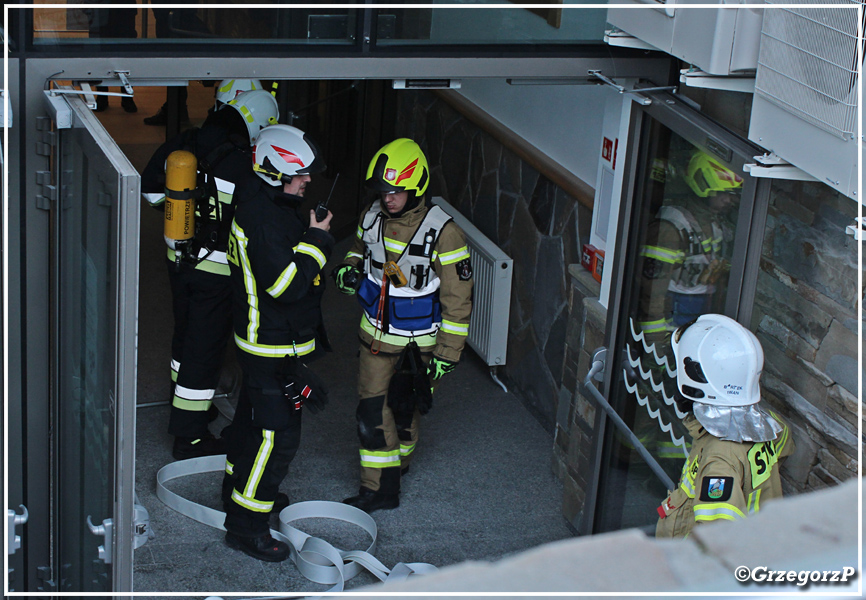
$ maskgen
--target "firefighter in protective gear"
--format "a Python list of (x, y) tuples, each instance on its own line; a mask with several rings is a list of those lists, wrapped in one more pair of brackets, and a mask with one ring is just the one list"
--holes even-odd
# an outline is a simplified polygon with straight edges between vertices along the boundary
[(280, 485), (299, 446), (303, 408), (319, 410), (327, 400), (327, 390), (306, 364), (327, 346), (320, 305), (325, 285), (321, 273), (335, 242), (329, 231), (332, 214), (317, 222), (312, 210), (308, 227), (298, 211), (311, 176), (326, 168), (315, 143), (300, 130), (286, 125), (273, 125), (261, 131), (253, 147), (252, 165), (258, 185), (250, 198), (238, 207), (232, 226), (228, 254), (234, 305), (234, 339), (244, 376), (234, 422), (223, 431), (227, 449), (223, 494), (227, 545), (263, 561), (283, 561), (290, 555), (287, 545), (270, 537), (268, 519), (275, 506)]
[(235, 79), (223, 79), (217, 86), (215, 92), (215, 101), (214, 110), (218, 110), (224, 105), (235, 99), (240, 94), (247, 91), (265, 90), (260, 80), (256, 79), (251, 79), (237, 78)]
[(250, 136), (253, 130), (243, 109), (255, 105), (263, 108), (254, 112), (255, 130), (279, 118), (276, 103), (265, 105), (258, 101), (260, 93), (274, 100), (265, 90), (243, 93), (235, 100), (209, 116), (200, 129), (187, 130), (158, 149), (142, 173), (141, 185), (144, 198), (154, 209), (163, 210), (165, 203), (165, 177), (167, 156), (176, 150), (189, 150), (197, 160), (200, 197), (196, 200), (195, 235), (182, 254), (168, 247), (167, 257), (174, 321), (171, 356), (171, 411), (168, 430), (175, 438), (172, 452), (176, 460), (223, 453), (225, 447), (208, 431), (208, 422), (216, 414), (212, 404), (231, 329), (231, 291), (226, 254), (231, 224), (236, 206), (248, 196), (258, 181), (251, 170)]
[[(675, 328), (705, 313), (723, 311), (731, 255), (733, 234), (728, 214), (738, 201), (743, 179), (718, 160), (701, 151), (692, 149), (684, 155), (681, 168), (678, 160), (657, 160), (649, 176), (648, 189), (657, 184), (663, 184), (664, 201), (647, 228), (645, 244), (640, 249), (641, 261), (638, 267), (640, 283), (634, 335), (644, 335), (645, 345), (654, 345), (657, 356), (673, 364), (669, 346), (670, 334)], [(649, 451), (673, 472), (683, 457), (682, 449), (672, 439), (689, 436), (673, 409), (653, 387), (642, 382), (638, 376), (639, 394), (651, 402), (645, 410), (635, 406), (633, 429)], [(641, 355), (641, 368), (661, 380), (668, 379), (666, 367), (650, 352)], [(660, 430), (658, 421), (647, 412), (660, 410), (663, 422), (672, 424), (677, 431), (669, 433)]]
[[(360, 326), (359, 404), (357, 410), (361, 471), (359, 494), (343, 501), (368, 512), (398, 507), (401, 475), (407, 471), (418, 441), (419, 414), (430, 405), (419, 385), (436, 386), (441, 377), (453, 370), (460, 358), (468, 333), (471, 308), (472, 268), (463, 232), (442, 209), (427, 202), (425, 194), (430, 177), (426, 158), (416, 142), (402, 137), (381, 148), (368, 165), (366, 185), (380, 196), (362, 214), (354, 244), (333, 275), (341, 292), (355, 294), (364, 310)], [(403, 393), (392, 377), (416, 351), (426, 366), (422, 384), (414, 383), (417, 405), (406, 414), (405, 398), (391, 397)]]
[(640, 249), (642, 257), (639, 328), (651, 338), (655, 337), (664, 343), (675, 328), (719, 306), (714, 305), (716, 291), (722, 289), (729, 268), (731, 232), (722, 218), (738, 201), (743, 178), (702, 151), (693, 154), (683, 175), (683, 180), (696, 198), (683, 203), (665, 203), (647, 230), (647, 243)]
[(690, 453), (684, 465), (678, 487), (670, 493), (658, 509), (657, 537), (685, 537), (698, 524), (722, 520), (736, 520), (758, 512), (763, 503), (782, 496), (780, 461), (795, 450), (788, 427), (778, 415), (759, 406), (761, 397), (759, 383), (763, 362), (762, 348), (753, 333), (732, 319), (719, 314), (707, 314), (677, 329), (672, 336), (672, 346), (676, 359), (677, 385), (680, 396), (678, 402), (690, 411), (684, 421), (693, 439)]

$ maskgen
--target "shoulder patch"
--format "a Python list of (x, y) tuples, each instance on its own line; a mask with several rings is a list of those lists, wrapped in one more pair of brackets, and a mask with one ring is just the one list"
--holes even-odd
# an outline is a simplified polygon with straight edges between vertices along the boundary
[(723, 502), (729, 500), (732, 494), (734, 483), (734, 477), (717, 477), (705, 476), (702, 480), (701, 485), (700, 500), (710, 502)]
[(467, 258), (460, 261), (455, 264), (458, 276), (461, 281), (466, 281), (472, 278), (472, 269), (470, 260), (471, 259)]

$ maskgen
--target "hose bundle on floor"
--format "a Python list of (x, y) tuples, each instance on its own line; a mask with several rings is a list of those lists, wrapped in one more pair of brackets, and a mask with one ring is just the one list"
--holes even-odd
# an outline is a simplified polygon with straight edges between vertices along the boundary
[[(410, 574), (427, 574), (438, 571), (435, 566), (425, 563), (399, 563), (389, 570), (374, 556), (377, 540), (377, 525), (371, 516), (357, 508), (345, 504), (327, 501), (308, 501), (291, 504), (279, 513), (279, 531), (271, 529), (271, 535), (289, 545), (292, 560), (302, 575), (313, 582), (334, 585), (328, 592), (342, 591), (346, 582), (365, 569), (382, 581), (394, 581), (406, 579)], [(224, 530), (225, 513), (191, 501), (168, 489), (165, 484), (173, 480), (191, 475), (213, 472), (224, 472), (226, 455), (216, 455), (177, 461), (162, 467), (157, 474), (157, 496), (168, 507), (194, 520), (217, 529)], [(367, 550), (346, 551), (338, 549), (326, 541), (308, 534), (294, 527), (289, 523), (306, 518), (322, 518), (339, 520), (361, 528), (373, 539)]]

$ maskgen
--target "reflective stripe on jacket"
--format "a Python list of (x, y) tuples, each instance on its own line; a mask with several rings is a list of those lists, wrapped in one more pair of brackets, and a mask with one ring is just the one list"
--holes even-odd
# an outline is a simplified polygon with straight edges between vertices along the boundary
[(759, 511), (762, 503), (783, 496), (779, 471), (781, 459), (793, 454), (794, 446), (788, 425), (776, 414), (771, 414), (784, 428), (775, 440), (760, 443), (727, 441), (714, 437), (706, 431), (691, 413), (683, 420), (694, 440), (689, 456), (685, 462), (679, 484), (662, 503), (658, 510), (659, 516), (656, 531), (656, 537), (686, 537), (696, 524), (722, 520), (737, 520)]
[[(378, 294), (382, 285), (382, 263), (395, 260), (407, 278), (407, 285), (399, 288), (387, 283), (387, 299), (381, 322), (369, 313), (363, 315), (358, 337), (369, 346), (375, 339), (385, 353), (399, 352), (413, 337), (420, 347), (446, 360), (458, 362), (468, 334), (472, 284), (470, 256), (462, 230), (439, 208), (422, 203), (397, 218), (390, 218), (375, 201), (361, 216), (355, 242), (343, 261), (360, 269), (367, 265), (367, 286), (374, 285)], [(430, 327), (407, 330), (390, 327), (391, 314), (385, 315), (386, 310), (392, 309), (394, 303), (418, 301), (433, 296), (442, 317), (433, 319)]]
[(297, 212), (301, 198), (284, 194), (263, 183), (258, 192), (249, 200), (238, 207), (232, 227), (227, 256), (230, 265), (235, 308), (233, 317), (236, 343), (242, 350), (255, 355), (270, 357), (309, 354), (316, 349), (315, 339), (322, 323), (320, 302), (325, 286), (321, 272), (333, 248), (334, 240), (329, 233), (317, 228), (306, 229)]

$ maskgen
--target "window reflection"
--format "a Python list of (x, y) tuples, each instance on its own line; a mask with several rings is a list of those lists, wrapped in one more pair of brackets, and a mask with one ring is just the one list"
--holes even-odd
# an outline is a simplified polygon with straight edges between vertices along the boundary
[[(122, 43), (149, 43), (171, 39), (177, 44), (228, 43), (238, 41), (278, 41), (282, 43), (308, 45), (327, 44), (350, 45), (356, 43), (365, 9), (332, 8), (327, 2), (311, 2), (322, 6), (297, 8), (287, 3), (277, 3), (272, 8), (250, 3), (248, 8), (234, 4), (231, 9), (201, 2), (199, 7), (176, 8), (166, 0), (148, 3), (129, 3), (130, 8), (118, 8), (106, 0), (81, 6), (69, 2), (65, 8), (50, 0), (40, 0), (32, 10), (34, 45), (41, 46), (72, 44), (103, 45)], [(373, 15), (369, 46), (401, 46), (513, 44), (519, 45), (538, 44), (601, 44), (604, 36), (606, 13), (605, 8), (579, 6), (584, 2), (570, 2), (557, 9), (493, 8), (484, 6), (490, 2), (472, 2), (463, 7), (436, 7), (442, 1), (420, 8), (367, 8)]]
[[(332, 8), (325, 2), (312, 2), (308, 4), (323, 4), (322, 8), (300, 8), (280, 9), (260, 6), (221, 8), (205, 3), (199, 8), (168, 7), (171, 2), (164, 1), (147, 4), (137, 4), (129, 8), (99, 7), (80, 8), (70, 3), (68, 8), (33, 8), (33, 23), (34, 43), (38, 45), (79, 43), (90, 44), (111, 44), (171, 39), (181, 44), (196, 44), (238, 40), (276, 40), (296, 44), (338, 43), (347, 44), (354, 42), (357, 26), (356, 11), (352, 9)], [(36, 4), (49, 4), (44, 1)]]
[(434, 2), (434, 7), (404, 9), (387, 8), (377, 9), (377, 40), (380, 45), (415, 45), (550, 44), (600, 43), (603, 39), (606, 22), (606, 8), (580, 8), (572, 1), (570, 7), (552, 10), (560, 12), (551, 19), (544, 9), (504, 8), (485, 8), (483, 2), (474, 2), (463, 8), (435, 8), (436, 3), (455, 4), (450, 2)]
[[(669, 339), (675, 328), (706, 313), (724, 313), (743, 177), (722, 159), (701, 149), (657, 121), (651, 119), (647, 133), (648, 146), (642, 162), (638, 222), (633, 230), (637, 253), (632, 272), (626, 276), (633, 282), (620, 327), (624, 333), (620, 369), (615, 376), (611, 401), (629, 427), (673, 481), (677, 481), (692, 440), (682, 422), (685, 414), (677, 404), (675, 362)], [(599, 529), (603, 531), (651, 524), (657, 517), (655, 509), (667, 491), (626, 438), (615, 432), (608, 439), (608, 466)]]

